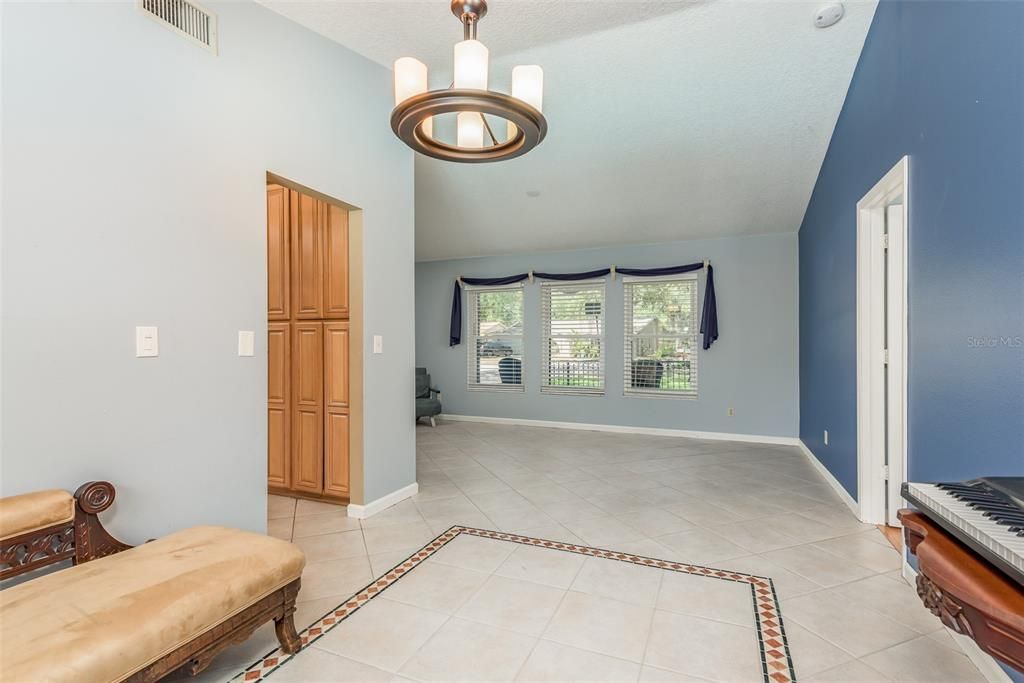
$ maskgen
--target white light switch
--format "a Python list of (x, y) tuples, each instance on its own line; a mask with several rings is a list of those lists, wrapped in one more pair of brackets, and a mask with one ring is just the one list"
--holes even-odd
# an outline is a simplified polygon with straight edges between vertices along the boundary
[(254, 356), (254, 346), (255, 338), (254, 331), (238, 331), (238, 356)]
[(383, 354), (383, 340), (381, 335), (374, 335), (373, 340), (373, 354)]
[(154, 357), (158, 356), (158, 328), (155, 326), (136, 326), (136, 357)]

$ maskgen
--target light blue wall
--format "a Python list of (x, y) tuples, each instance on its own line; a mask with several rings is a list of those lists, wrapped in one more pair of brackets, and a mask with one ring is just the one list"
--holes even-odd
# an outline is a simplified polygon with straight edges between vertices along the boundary
[[(416, 265), (417, 365), (427, 367), (443, 394), (444, 413), (467, 415), (591, 423), (791, 437), (798, 433), (797, 235), (787, 234), (561, 252), (554, 252), (420, 263)], [(449, 316), (453, 283), (457, 276), (490, 277), (528, 271), (583, 271), (611, 265), (649, 267), (689, 263), (709, 258), (714, 266), (721, 336), (709, 351), (701, 351), (699, 399), (624, 398), (623, 393), (623, 296), (621, 279), (607, 282), (606, 395), (595, 397), (540, 394), (540, 285), (525, 285), (526, 353), (524, 364), (525, 393), (467, 391), (466, 346), (448, 347)], [(736, 408), (734, 418), (727, 415), (728, 407)], [(702, 301), (704, 278), (700, 277)]]
[[(413, 409), (413, 155), (386, 126), (392, 102), (390, 71), (253, 2), (203, 2), (219, 16), (220, 51), (216, 56), (157, 24), (129, 2), (0, 3), (3, 92), (2, 216), (2, 493), (6, 495), (106, 478), (118, 487), (110, 526), (127, 541), (138, 542), (190, 525), (214, 523), (262, 531), (266, 523), (266, 174), (267, 170), (363, 208), (364, 291), (364, 356), (365, 497), (371, 501), (415, 480)], [(159, 325), (160, 356), (141, 360), (134, 357), (134, 326)], [(237, 357), (237, 330), (257, 330), (256, 356)], [(386, 337), (385, 355), (370, 354), (373, 334)]]
[[(908, 449), (909, 479), (919, 481), (957, 481), (983, 475), (1024, 475), (1024, 166), (1024, 2), (895, 2), (884, 0), (879, 6), (800, 231), (801, 438), (853, 496), (857, 494), (856, 415), (855, 204), (903, 155), (909, 155), (909, 288)], [(822, 430), (829, 429), (830, 445), (823, 445)]]

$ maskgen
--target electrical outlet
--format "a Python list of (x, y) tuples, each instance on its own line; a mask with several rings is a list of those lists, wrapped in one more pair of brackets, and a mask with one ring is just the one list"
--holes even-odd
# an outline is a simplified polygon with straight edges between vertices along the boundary
[(824, 436), (823, 434), (824, 441), (824, 445), (828, 446), (829, 442), (829, 437), (828, 430), (824, 430)]
[(731, 417), (735, 416), (735, 412), (734, 408), (730, 407), (729, 406), (727, 413), (728, 416)]

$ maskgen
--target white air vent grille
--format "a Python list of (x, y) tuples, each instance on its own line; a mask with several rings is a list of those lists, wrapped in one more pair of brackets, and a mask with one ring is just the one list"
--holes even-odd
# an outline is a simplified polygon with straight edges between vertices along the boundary
[(217, 16), (195, 3), (187, 0), (136, 0), (139, 9), (165, 26), (201, 45), (216, 54), (217, 50)]

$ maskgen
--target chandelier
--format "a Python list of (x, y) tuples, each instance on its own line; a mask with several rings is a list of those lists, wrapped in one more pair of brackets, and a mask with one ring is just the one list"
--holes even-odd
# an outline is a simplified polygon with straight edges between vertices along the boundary
[[(487, 0), (451, 0), (451, 11), (463, 23), (463, 40), (454, 45), (454, 80), (448, 89), (428, 90), (426, 65), (412, 57), (399, 58), (394, 65), (394, 90), (396, 105), (391, 115), (391, 126), (396, 135), (414, 150), (428, 156), (448, 161), (474, 163), (498, 161), (522, 156), (541, 143), (547, 133), (547, 121), (541, 112), (543, 89), (543, 69), (535, 64), (513, 67), (511, 95), (488, 90), (488, 50), (477, 38), (477, 25), (487, 12)], [(450, 144), (433, 137), (433, 116), (456, 113), (456, 144)], [(506, 120), (505, 130), (496, 135), (485, 115)]]

